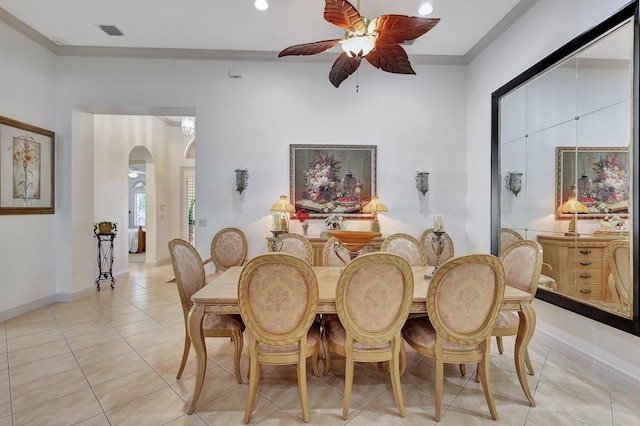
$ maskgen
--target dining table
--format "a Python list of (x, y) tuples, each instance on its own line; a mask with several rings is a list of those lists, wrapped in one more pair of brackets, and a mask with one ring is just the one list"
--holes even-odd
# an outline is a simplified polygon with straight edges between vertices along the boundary
[[(203, 386), (207, 365), (207, 353), (202, 326), (205, 313), (228, 314), (239, 314), (238, 293), (238, 284), (243, 266), (234, 266), (217, 275), (201, 289), (192, 295), (193, 304), (188, 316), (188, 331), (197, 356), (197, 374), (192, 398), (188, 414), (192, 414), (197, 404)], [(517, 375), (523, 391), (531, 406), (535, 406), (535, 402), (529, 387), (525, 369), (525, 363), (527, 348), (535, 330), (536, 316), (531, 304), (533, 296), (529, 293), (510, 286), (506, 286), (501, 310), (518, 312), (519, 318), (519, 328), (516, 337), (514, 358)], [(335, 302), (336, 290), (342, 267), (312, 266), (317, 279), (319, 292), (318, 314), (337, 314)], [(426, 299), (427, 291), (430, 280), (427, 276), (433, 271), (433, 266), (412, 267), (414, 291), (410, 314), (427, 314)]]

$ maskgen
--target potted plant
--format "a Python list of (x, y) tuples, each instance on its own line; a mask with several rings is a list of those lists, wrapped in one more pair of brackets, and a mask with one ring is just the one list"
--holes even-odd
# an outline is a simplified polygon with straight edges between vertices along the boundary
[(116, 222), (106, 221), (102, 221), (97, 224), (97, 225), (99, 233), (103, 233), (107, 234), (113, 232), (114, 234), (117, 230), (117, 224)]
[(189, 204), (188, 215), (188, 238), (190, 243), (193, 243), (193, 235), (195, 222), (194, 211), (195, 203), (196, 199), (194, 197)]

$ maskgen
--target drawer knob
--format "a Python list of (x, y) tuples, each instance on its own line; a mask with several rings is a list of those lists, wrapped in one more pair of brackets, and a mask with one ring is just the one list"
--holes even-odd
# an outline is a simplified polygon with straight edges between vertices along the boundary
[(590, 289), (580, 289), (580, 291), (579, 289), (580, 293), (588, 294), (592, 292), (591, 291)]
[(593, 263), (588, 261), (583, 261), (579, 263), (581, 264), (580, 265), (590, 265)]
[(590, 254), (593, 252), (590, 250), (580, 250), (580, 253), (583, 254)]
[(580, 277), (583, 278), (591, 278), (591, 274), (580, 274)]

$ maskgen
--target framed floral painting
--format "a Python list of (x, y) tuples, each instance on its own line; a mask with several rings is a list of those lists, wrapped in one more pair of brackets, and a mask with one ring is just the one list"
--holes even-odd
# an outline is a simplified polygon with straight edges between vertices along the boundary
[(292, 144), (290, 148), (290, 199), (296, 210), (303, 209), (309, 212), (312, 218), (326, 217), (330, 215), (336, 215), (351, 218), (371, 218), (371, 213), (362, 213), (362, 207), (370, 201), (372, 196), (376, 195), (376, 181), (377, 147), (373, 145), (300, 145)]
[(614, 214), (624, 217), (628, 216), (631, 201), (630, 196), (630, 164), (629, 149), (625, 147), (556, 147), (556, 219), (564, 219), (571, 216), (558, 212), (558, 207), (567, 201), (570, 196), (575, 196), (580, 203), (588, 208), (588, 213), (578, 214), (578, 218), (598, 219)]
[(54, 153), (55, 133), (35, 126), (0, 116), (0, 214), (8, 215), (29, 214), (54, 214)]

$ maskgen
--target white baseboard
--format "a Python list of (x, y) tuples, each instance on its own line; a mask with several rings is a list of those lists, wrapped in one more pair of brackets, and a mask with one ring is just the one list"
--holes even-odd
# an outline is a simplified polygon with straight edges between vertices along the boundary
[(41, 299), (27, 303), (23, 305), (19, 306), (0, 312), (0, 322), (9, 320), (10, 319), (27, 313), (40, 308), (51, 304), (56, 302), (56, 295), (52, 295)]
[(573, 346), (548, 334), (541, 330), (536, 329), (535, 336), (535, 340), (572, 361), (588, 369), (595, 374), (605, 378), (610, 382), (634, 394), (640, 394), (640, 381), (634, 377), (630, 376), (609, 363), (591, 356), (585, 353)]

